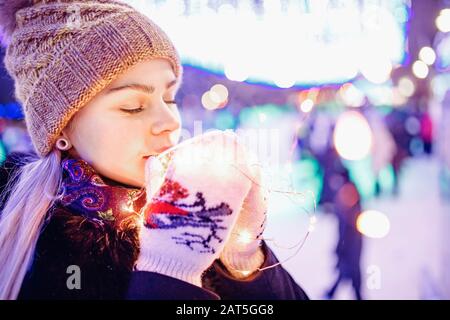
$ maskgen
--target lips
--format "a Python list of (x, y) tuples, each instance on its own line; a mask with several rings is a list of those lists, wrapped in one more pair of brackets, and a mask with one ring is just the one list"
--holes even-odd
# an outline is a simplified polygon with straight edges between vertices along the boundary
[(166, 146), (161, 148), (160, 148), (156, 150), (156, 154), (146, 156), (142, 157), (147, 160), (150, 157), (161, 153), (167, 150), (168, 149), (169, 149), (173, 146)]
[(158, 153), (158, 154), (163, 152), (166, 151), (166, 150), (171, 148), (173, 146), (167, 146), (163, 147), (155, 151)]

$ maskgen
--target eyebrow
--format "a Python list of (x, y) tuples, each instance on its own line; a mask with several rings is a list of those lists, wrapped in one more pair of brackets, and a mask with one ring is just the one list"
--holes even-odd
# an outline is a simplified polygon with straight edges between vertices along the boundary
[[(142, 92), (146, 94), (151, 94), (155, 91), (155, 87), (151, 85), (148, 85), (136, 83), (129, 83), (112, 88), (107, 91), (107, 94), (123, 90), (133, 90)], [(166, 84), (166, 89), (168, 89), (172, 87), (177, 84), (177, 79), (175, 79)]]

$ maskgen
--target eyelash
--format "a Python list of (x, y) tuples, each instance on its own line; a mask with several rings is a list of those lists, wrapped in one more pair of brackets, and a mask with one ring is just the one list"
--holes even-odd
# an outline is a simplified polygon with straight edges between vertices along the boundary
[[(133, 114), (138, 113), (144, 110), (144, 109), (141, 105), (139, 108), (133, 109), (120, 109), (123, 111), (127, 113)], [(175, 100), (171, 100), (173, 101), (166, 101), (165, 103), (169, 105), (175, 105), (177, 104)]]

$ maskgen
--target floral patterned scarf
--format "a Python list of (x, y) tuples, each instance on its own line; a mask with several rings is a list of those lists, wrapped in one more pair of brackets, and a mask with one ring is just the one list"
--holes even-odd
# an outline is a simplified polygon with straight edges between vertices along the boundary
[(145, 189), (140, 189), (124, 185), (101, 176), (94, 170), (92, 166), (82, 159), (67, 158), (62, 161), (63, 179), (59, 194), (63, 194), (62, 198), (56, 202), (62, 206), (69, 209), (74, 214), (83, 216), (93, 221), (101, 223), (108, 222), (120, 227), (121, 223), (131, 218), (136, 218), (146, 203), (146, 196)]

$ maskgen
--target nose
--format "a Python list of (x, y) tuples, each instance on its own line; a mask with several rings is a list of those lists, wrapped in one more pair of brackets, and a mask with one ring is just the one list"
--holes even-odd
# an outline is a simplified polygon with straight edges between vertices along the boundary
[(177, 110), (172, 110), (163, 102), (159, 108), (153, 122), (151, 130), (152, 134), (156, 136), (165, 133), (170, 133), (174, 131), (179, 129), (181, 127), (179, 114)]

